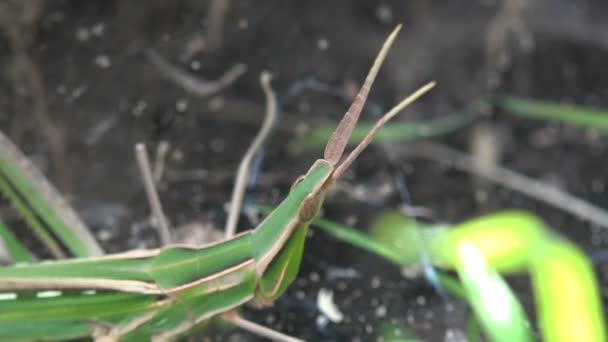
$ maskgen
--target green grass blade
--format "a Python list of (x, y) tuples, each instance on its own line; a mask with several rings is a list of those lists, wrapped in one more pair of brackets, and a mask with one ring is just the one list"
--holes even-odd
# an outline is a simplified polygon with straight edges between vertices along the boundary
[(426, 229), (432, 227), (423, 227), (413, 220), (396, 211), (387, 211), (377, 216), (370, 229), (368, 237), (369, 238), (400, 255), (402, 261), (402, 265), (406, 266), (420, 263), (428, 254), (429, 242), (434, 241), (436, 235), (442, 234), (443, 230), (438, 228)]
[(514, 114), (532, 118), (573, 124), (583, 128), (588, 128), (595, 129), (601, 133), (608, 134), (608, 109), (603, 109), (585, 106), (561, 104), (556, 102), (542, 101), (516, 97), (506, 96), (498, 96), (493, 101), (494, 104)]
[(0, 237), (10, 257), (13, 262), (29, 262), (33, 261), (33, 258), (26, 248), (19, 242), (10, 230), (6, 227), (4, 223), (0, 219)]
[(591, 264), (580, 250), (569, 242), (560, 240), (549, 240), (544, 244), (535, 248), (535, 254), (532, 262), (531, 273), (536, 302), (540, 328), (543, 334), (544, 340), (553, 342), (572, 341), (606, 341), (606, 330), (600, 289)]
[(466, 292), (463, 286), (459, 280), (449, 275), (442, 272), (438, 272), (438, 280), (440, 284), (442, 289), (445, 289), (447, 293), (460, 300), (467, 301), (468, 299)]
[(103, 251), (86, 226), (54, 187), (48, 182), (44, 176), (19, 150), (6, 136), (0, 132), (0, 172), (33, 209), (64, 245), (77, 257), (95, 256), (103, 255)]
[(522, 211), (512, 210), (483, 216), (468, 220), (453, 227), (433, 241), (431, 251), (433, 262), (441, 266), (451, 268), (455, 266), (453, 261), (458, 260), (458, 249), (463, 243), (472, 244), (483, 256), (485, 261), (494, 269), (500, 272), (510, 272), (508, 273), (527, 271), (535, 246), (542, 242), (548, 235), (543, 223), (535, 216)]
[[(403, 258), (398, 253), (375, 241), (365, 234), (361, 233), (350, 227), (333, 222), (325, 219), (316, 218), (311, 222), (311, 226), (315, 227), (335, 237), (340, 240), (384, 258), (398, 265), (403, 265)], [(275, 208), (268, 206), (256, 206), (263, 214), (269, 214)]]
[(469, 301), (477, 318), (482, 325), (492, 341), (504, 342), (533, 341), (523, 309), (516, 297), (501, 276), (489, 267), (480, 251), (478, 251), (474, 245), (465, 243), (459, 246), (458, 251), (457, 267)]
[(314, 219), (311, 225), (320, 229), (342, 241), (384, 258), (391, 262), (401, 266), (405, 266), (410, 265), (397, 250), (392, 249), (381, 243), (373, 240), (370, 236), (355, 230), (353, 228), (324, 219)]
[[(404, 141), (413, 141), (445, 134), (455, 131), (463, 127), (475, 119), (478, 115), (478, 111), (474, 110), (479, 104), (474, 104), (472, 109), (431, 120), (420, 122), (394, 122), (386, 124), (378, 133), (374, 139), (374, 143)], [(297, 139), (289, 145), (290, 150), (296, 153), (311, 150), (322, 149), (325, 145), (335, 129), (335, 125), (324, 125)], [(367, 121), (359, 122), (353, 131), (348, 144), (351, 146), (362, 140), (370, 129), (374, 126), (375, 122)]]
[(56, 258), (65, 258), (65, 255), (58, 243), (57, 243), (49, 232), (38, 219), (36, 215), (32, 212), (28, 206), (7, 182), (0, 173), (0, 190), (7, 198), (17, 210), (34, 233), (39, 240), (44, 244), (52, 255)]

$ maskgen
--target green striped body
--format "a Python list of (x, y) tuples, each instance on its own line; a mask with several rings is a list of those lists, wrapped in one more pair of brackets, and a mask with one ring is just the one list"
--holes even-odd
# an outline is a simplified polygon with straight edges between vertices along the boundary
[[(327, 162), (317, 161), (303, 181), (297, 185), (286, 199), (254, 230), (245, 232), (228, 240), (202, 247), (175, 245), (158, 250), (132, 252), (95, 258), (84, 258), (22, 265), (0, 268), (0, 340), (57, 340), (91, 335), (119, 338), (125, 340), (171, 339), (179, 336), (216, 315), (229, 311), (254, 298), (261, 303), (272, 302), (284, 292), (295, 277), (299, 269), (306, 233), (310, 220), (302, 221), (298, 213), (300, 204), (312, 194), (317, 195), (333, 169)], [(321, 196), (314, 214), (322, 201)]]
[[(251, 231), (223, 243), (203, 248), (171, 247), (158, 251), (147, 252), (140, 258), (111, 256), (94, 259), (76, 259), (71, 261), (34, 264), (0, 269), (0, 284), (6, 280), (20, 279), (36, 286), (36, 290), (18, 291), (18, 300), (0, 300), (0, 340), (30, 339), (34, 330), (38, 338), (63, 339), (66, 329), (57, 329), (58, 335), (52, 336), (46, 325), (57, 323), (71, 325), (69, 331), (77, 333), (81, 336), (112, 333), (129, 336), (137, 336), (145, 339), (166, 331), (176, 336), (217, 313), (232, 309), (252, 298), (256, 284), (254, 262), (251, 258)], [(107, 285), (114, 285), (106, 280), (131, 281), (132, 287), (133, 292), (112, 290), (103, 285), (87, 289), (65, 289), (71, 280), (75, 283), (84, 279)], [(60, 295), (43, 288), (44, 283), (51, 283), (53, 279), (61, 279), (67, 283), (56, 288), (63, 288)], [(229, 261), (233, 271), (220, 273)], [(139, 319), (141, 323), (130, 327), (126, 326)], [(198, 277), (191, 270), (198, 270)], [(31, 281), (40, 281), (40, 286)], [(130, 330), (139, 332), (130, 334)]]

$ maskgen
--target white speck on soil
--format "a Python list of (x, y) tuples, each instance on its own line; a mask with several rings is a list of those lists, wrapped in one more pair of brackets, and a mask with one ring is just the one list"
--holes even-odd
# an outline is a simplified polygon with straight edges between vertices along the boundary
[(188, 106), (188, 102), (184, 99), (179, 99), (176, 103), (176, 110), (181, 113), (185, 112), (187, 110)]
[(345, 222), (347, 225), (352, 226), (356, 225), (358, 221), (358, 216), (356, 215), (350, 215), (346, 217)]
[(376, 289), (380, 287), (381, 283), (381, 281), (379, 277), (378, 276), (374, 276), (371, 281), (370, 286), (374, 289)]
[(99, 54), (101, 55), (97, 55), (94, 60), (94, 64), (100, 68), (105, 69), (109, 69), (107, 68), (111, 67), (111, 60), (109, 56), (104, 54)]
[(85, 93), (86, 89), (86, 87), (84, 86), (80, 86), (73, 89), (70, 95), (67, 99), (67, 102), (72, 102), (79, 98)]
[(132, 110), (133, 115), (134, 115), (137, 117), (141, 115), (145, 110), (147, 106), (147, 102), (143, 100), (139, 100), (136, 104)]
[(190, 64), (191, 69), (196, 71), (200, 69), (201, 68), (201, 64), (200, 61), (196, 60), (192, 60)]
[(414, 315), (412, 313), (408, 313), (406, 317), (406, 319), (409, 324), (413, 324), (415, 321)]
[(330, 45), (329, 41), (326, 38), (322, 37), (324, 38), (319, 38), (317, 41), (317, 45), (318, 49), (322, 51), (326, 51), (329, 47)]
[(105, 31), (105, 24), (103, 23), (96, 23), (91, 29), (92, 34), (99, 37), (103, 35)]
[(386, 307), (382, 305), (383, 306), (378, 306), (375, 311), (375, 316), (378, 318), (382, 318), (386, 316), (387, 311)]
[(81, 27), (76, 30), (76, 39), (80, 42), (87, 42), (90, 38), (90, 33), (88, 29), (86, 28)]
[(99, 240), (104, 241), (109, 241), (113, 236), (112, 232), (110, 230), (106, 229), (105, 229), (97, 232), (97, 236)]
[(458, 329), (448, 329), (445, 333), (443, 341), (446, 342), (466, 342), (467, 340), (466, 336), (463, 331), (462, 331)]
[(249, 23), (247, 19), (245, 18), (241, 18), (240, 20), (239, 18), (237, 25), (239, 29), (245, 30), (249, 27)]
[(331, 321), (335, 323), (339, 323), (343, 321), (344, 316), (335, 303), (333, 299), (333, 291), (329, 290), (330, 289), (321, 288), (318, 293), (317, 298), (317, 307), (319, 311)]
[(378, 6), (376, 10), (376, 16), (380, 22), (387, 24), (393, 22), (393, 11), (391, 7), (387, 4), (383, 3)]
[(224, 100), (223, 98), (218, 96), (211, 99), (208, 104), (208, 107), (210, 111), (219, 111), (224, 105)]

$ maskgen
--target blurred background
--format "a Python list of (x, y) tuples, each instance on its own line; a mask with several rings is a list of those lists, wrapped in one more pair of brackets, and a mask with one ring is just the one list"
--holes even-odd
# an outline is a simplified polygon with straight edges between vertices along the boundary
[[(246, 0), (202, 1), (65, 1), (4, 0), (0, 4), (0, 128), (27, 154), (68, 198), (110, 252), (155, 246), (157, 242), (133, 152), (135, 142), (146, 142), (153, 157), (161, 145), (168, 146), (159, 188), (167, 216), (186, 241), (196, 241), (199, 232), (213, 232), (223, 227), (236, 167), (263, 119), (266, 102), (258, 80), (262, 70), (271, 72), (280, 107), (280, 117), (266, 146), (248, 196), (249, 203), (275, 204), (286, 194), (293, 180), (321, 156), (321, 148), (298, 149), (300, 138), (324, 125), (333, 126), (345, 111), (388, 33), (399, 23), (404, 26), (377, 79), (363, 117), (370, 120), (421, 85), (435, 79), (439, 85), (398, 118), (399, 122), (432, 122), (464, 112), (472, 114), (443, 129), (423, 125), (410, 140), (428, 141), (504, 167), (599, 207), (607, 208), (605, 160), (608, 156), (605, 121), (574, 125), (559, 119), (527, 115), (514, 101), (523, 98), (590, 107), (608, 107), (608, 3), (604, 1), (523, 0), (439, 1), (256, 1)], [(375, 341), (384, 325), (400, 327), (427, 341), (457, 341), (464, 331), (463, 304), (441, 297), (423, 278), (405, 278), (400, 269), (312, 230), (299, 279), (273, 309), (246, 311), (251, 319), (309, 340)], [(433, 148), (411, 151), (415, 146), (397, 138), (367, 152), (328, 198), (324, 216), (364, 229), (380, 210), (405, 207), (418, 212), (424, 222), (451, 223), (506, 208), (520, 208), (536, 213), (560, 234), (573, 241), (589, 255), (603, 281), (608, 270), (605, 252), (608, 234), (602, 222), (586, 219), (504, 186), (450, 167), (454, 155), (433, 154)], [(347, 318), (341, 324), (321, 323), (314, 300), (320, 287), (333, 289), (336, 302)], [(515, 280), (529, 306), (528, 283)], [(239, 227), (246, 229), (254, 224), (244, 216)], [(230, 338), (250, 337), (234, 331)], [(355, 270), (349, 277), (337, 271)]]

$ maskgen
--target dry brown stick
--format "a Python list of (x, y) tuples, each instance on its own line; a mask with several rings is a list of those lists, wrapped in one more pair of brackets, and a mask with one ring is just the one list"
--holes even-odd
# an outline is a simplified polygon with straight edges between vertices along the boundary
[(406, 155), (410, 155), (440, 162), (445, 162), (457, 169), (477, 175), (529, 196), (537, 200), (565, 211), (579, 218), (590, 222), (604, 228), (608, 228), (608, 212), (605, 210), (555, 187), (530, 178), (496, 164), (489, 163), (475, 159), (466, 154), (436, 143), (426, 142), (412, 144), (400, 152)]
[(260, 148), (268, 136), (272, 127), (276, 121), (277, 115), (276, 96), (270, 84), (271, 75), (265, 71), (260, 74), (260, 81), (266, 97), (266, 115), (262, 125), (258, 133), (254, 139), (240, 163), (237, 174), (235, 178), (235, 184), (233, 188), (229, 213), (225, 228), (225, 237), (231, 237), (235, 234), (246, 188), (249, 177), (251, 162), (254, 156)]
[(158, 225), (160, 239), (162, 244), (165, 245), (171, 242), (171, 238), (169, 228), (169, 224), (163, 211), (153, 177), (149, 160), (145, 144), (141, 143), (137, 143), (135, 146), (136, 157), (142, 178), (148, 201)]
[(246, 65), (242, 63), (238, 63), (230, 68), (217, 80), (206, 80), (197, 78), (186, 72), (176, 67), (170, 63), (153, 50), (149, 49), (144, 52), (148, 58), (161, 72), (165, 77), (181, 86), (184, 90), (193, 95), (204, 98), (214, 94), (234, 83), (237, 79), (247, 71)]

